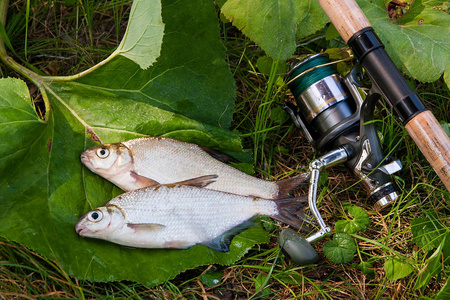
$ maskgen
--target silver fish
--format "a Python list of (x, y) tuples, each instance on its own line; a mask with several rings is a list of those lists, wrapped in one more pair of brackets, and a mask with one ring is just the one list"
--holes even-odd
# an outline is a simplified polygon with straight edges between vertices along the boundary
[(161, 184), (168, 184), (211, 174), (219, 175), (217, 179), (206, 188), (242, 195), (248, 195), (268, 199), (277, 199), (286, 198), (289, 192), (300, 185), (309, 177), (309, 173), (300, 174), (291, 178), (278, 181), (268, 181), (251, 176), (217, 159), (230, 160), (222, 153), (197, 145), (168, 138), (156, 137), (143, 137), (119, 143), (99, 145), (84, 151), (81, 155), (81, 160), (90, 170), (115, 184), (125, 191), (130, 191), (145, 187)]
[(181, 183), (149, 187), (125, 193), (110, 200), (107, 204), (83, 215), (76, 225), (76, 231), (80, 236), (101, 239), (122, 245), (143, 248), (186, 248), (198, 244), (202, 244), (218, 251), (225, 252), (229, 251), (229, 245), (234, 235), (251, 226), (250, 218), (260, 215), (266, 215), (300, 229), (306, 217), (298, 205), (304, 201), (296, 198), (271, 200), (233, 194), (202, 188), (206, 185), (211, 183), (216, 176), (204, 176)]

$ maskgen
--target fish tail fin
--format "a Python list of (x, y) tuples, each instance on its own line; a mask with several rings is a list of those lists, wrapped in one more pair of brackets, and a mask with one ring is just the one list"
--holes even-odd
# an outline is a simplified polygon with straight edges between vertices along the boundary
[(307, 184), (307, 181), (310, 177), (310, 172), (306, 172), (295, 176), (294, 177), (281, 180), (277, 181), (276, 184), (278, 188), (278, 194), (276, 198), (277, 199), (282, 199), (287, 197), (289, 193), (290, 192), (295, 189), (302, 185)]
[(309, 232), (310, 230), (307, 226), (307, 224), (311, 224), (311, 218), (305, 214), (303, 209), (304, 205), (303, 204), (307, 201), (307, 197), (296, 197), (290, 198), (280, 199), (274, 200), (277, 206), (278, 212), (276, 215), (270, 216), (273, 218), (284, 223), (292, 226), (298, 229), (302, 229), (304, 231)]

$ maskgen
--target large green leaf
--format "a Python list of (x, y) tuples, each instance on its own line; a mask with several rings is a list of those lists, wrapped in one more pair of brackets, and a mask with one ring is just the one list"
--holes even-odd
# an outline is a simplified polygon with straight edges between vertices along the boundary
[(286, 60), (296, 50), (296, 34), (301, 38), (312, 34), (323, 27), (328, 20), (317, 1), (311, 0), (288, 0), (284, 1), (270, 0), (228, 0), (222, 7), (223, 14), (239, 29), (259, 45), (270, 56), (276, 60), (279, 56), (281, 61)]
[[(133, 64), (126, 58), (118, 56), (112, 61), (73, 83), (70, 88), (80, 84), (88, 88), (92, 87), (107, 92), (138, 102), (147, 103), (155, 107), (180, 114), (204, 123), (225, 129), (229, 128), (232, 118), (235, 93), (234, 82), (225, 60), (225, 51), (220, 39), (217, 17), (213, 10), (212, 4), (208, 4), (198, 1), (186, 1), (181, 3), (174, 1), (163, 1), (162, 12), (162, 18), (165, 23), (165, 32), (160, 55), (150, 69), (143, 70), (137, 64)], [(58, 84), (52, 84), (55, 90), (66, 90), (66, 86)], [(144, 0), (152, 2), (156, 0)]]
[(139, 64), (141, 68), (146, 69), (153, 63), (160, 54), (164, 29), (164, 25), (161, 18), (161, 5), (160, 1), (144, 1), (140, 0), (133, 2), (129, 18), (130, 18), (125, 35), (117, 49), (112, 55), (120, 54), (134, 61)]
[[(401, 71), (414, 78), (424, 82), (436, 81), (443, 73), (447, 85), (450, 86), (450, 75), (447, 71), (450, 67), (450, 16), (448, 12), (448, 5), (441, 1), (432, 1), (418, 0), (414, 1), (411, 9), (403, 17), (396, 21), (390, 19), (386, 10), (386, 0), (356, 0), (386, 47), (387, 52)], [(238, 28), (259, 45), (270, 56), (275, 59), (280, 55), (280, 59), (284, 60), (294, 53), (295, 47), (295, 38), (303, 38), (324, 27), (328, 19), (321, 9), (317, 1), (305, 0), (288, 0), (284, 1), (266, 0), (229, 0), (222, 6), (222, 12)]]
[(165, 34), (162, 41), (161, 54), (152, 66), (144, 71), (134, 62), (120, 55), (77, 80), (35, 77), (48, 94), (51, 105), (47, 122), (41, 121), (35, 112), (25, 83), (17, 79), (0, 79), (0, 139), (3, 143), (0, 152), (1, 179), (0, 184), (0, 235), (29, 247), (50, 259), (56, 260), (68, 274), (80, 278), (99, 281), (122, 280), (133, 280), (152, 285), (168, 280), (184, 270), (205, 264), (230, 264), (247, 252), (255, 243), (267, 241), (267, 233), (259, 227), (253, 227), (234, 238), (230, 253), (220, 253), (201, 245), (185, 250), (132, 249), (100, 240), (80, 238), (73, 228), (82, 213), (102, 204), (121, 192), (118, 188), (83, 167), (79, 158), (81, 151), (99, 142), (115, 142), (143, 135), (163, 135), (197, 143), (225, 151), (242, 151), (238, 134), (227, 131), (232, 115), (235, 89), (231, 74), (224, 61), (225, 52), (220, 40), (213, 3), (197, 0), (188, 2), (162, 1), (162, 19), (165, 23)]
[(401, 71), (414, 78), (424, 82), (431, 82), (436, 80), (445, 72), (444, 77), (448, 87), (450, 85), (450, 55), (450, 16), (445, 5), (442, 1), (435, 1), (415, 0), (410, 10), (401, 18), (395, 22), (390, 20), (386, 12), (385, 0), (358, 0), (359, 4), (373, 26), (376, 32), (386, 47), (386, 51)]
[(425, 251), (430, 251), (435, 248), (439, 246), (445, 235), (444, 234), (445, 230), (439, 222), (431, 215), (427, 218), (416, 218), (412, 220), (411, 225), (411, 232), (413, 236), (413, 242), (414, 242)]
[(390, 280), (397, 280), (407, 276), (412, 272), (414, 271), (414, 268), (408, 263), (398, 258), (392, 258), (385, 261), (384, 266), (386, 274), (386, 277)]

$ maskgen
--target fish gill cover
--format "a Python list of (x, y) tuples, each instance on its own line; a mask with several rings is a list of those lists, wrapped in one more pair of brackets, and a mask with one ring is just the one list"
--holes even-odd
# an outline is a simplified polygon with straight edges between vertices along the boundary
[(18, 242), (57, 262), (71, 276), (95, 281), (132, 280), (153, 286), (172, 278), (184, 270), (211, 263), (230, 264), (242, 256), (255, 244), (267, 241), (267, 233), (258, 227), (252, 227), (235, 238), (229, 253), (220, 253), (203, 246), (195, 246), (186, 250), (133, 249), (94, 239), (83, 239), (76, 234), (74, 227), (80, 216), (121, 193), (119, 189), (83, 167), (80, 161), (81, 151), (100, 143), (116, 142), (146, 135), (158, 136), (162, 135), (211, 147), (224, 151), (242, 151), (239, 135), (228, 130), (232, 119), (235, 87), (231, 73), (225, 62), (225, 50), (221, 42), (215, 8), (212, 1), (179, 1), (136, 0), (133, 4), (126, 34), (118, 49), (106, 60), (81, 77), (51, 78), (34, 74), (31, 79), (49, 96), (45, 121), (41, 120), (32, 105), (27, 86), (22, 80), (10, 78), (0, 79), (0, 126), (0, 135), (2, 142), (0, 149), (0, 235), (12, 241)]

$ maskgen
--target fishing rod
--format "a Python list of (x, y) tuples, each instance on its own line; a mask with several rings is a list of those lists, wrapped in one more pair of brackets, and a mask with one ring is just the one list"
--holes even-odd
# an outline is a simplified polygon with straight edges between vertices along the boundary
[[(311, 172), (308, 199), (310, 209), (320, 229), (305, 239), (292, 230), (286, 229), (280, 233), (279, 243), (295, 263), (308, 264), (317, 261), (317, 254), (310, 244), (320, 239), (331, 230), (322, 219), (316, 203), (319, 174), (322, 170), (338, 164), (344, 164), (351, 169), (369, 196), (369, 200), (377, 210), (381, 210), (388, 206), (398, 197), (396, 186), (390, 176), (402, 168), (400, 161), (384, 154), (373, 120), (376, 103), (382, 98), (388, 103), (446, 187), (450, 192), (450, 139), (429, 109), (424, 106), (418, 96), (410, 87), (385, 50), (383, 44), (377, 36), (369, 21), (354, 0), (317, 0), (346, 43), (350, 46), (358, 63), (345, 78), (341, 77), (326, 54), (313, 55), (293, 62), (286, 78), (287, 84), (295, 98), (295, 104), (286, 103), (285, 108), (297, 127), (301, 129), (310, 143), (318, 150), (326, 154), (311, 162), (309, 166)], [(363, 98), (362, 91), (364, 74), (367, 74), (372, 84), (369, 92)]]

